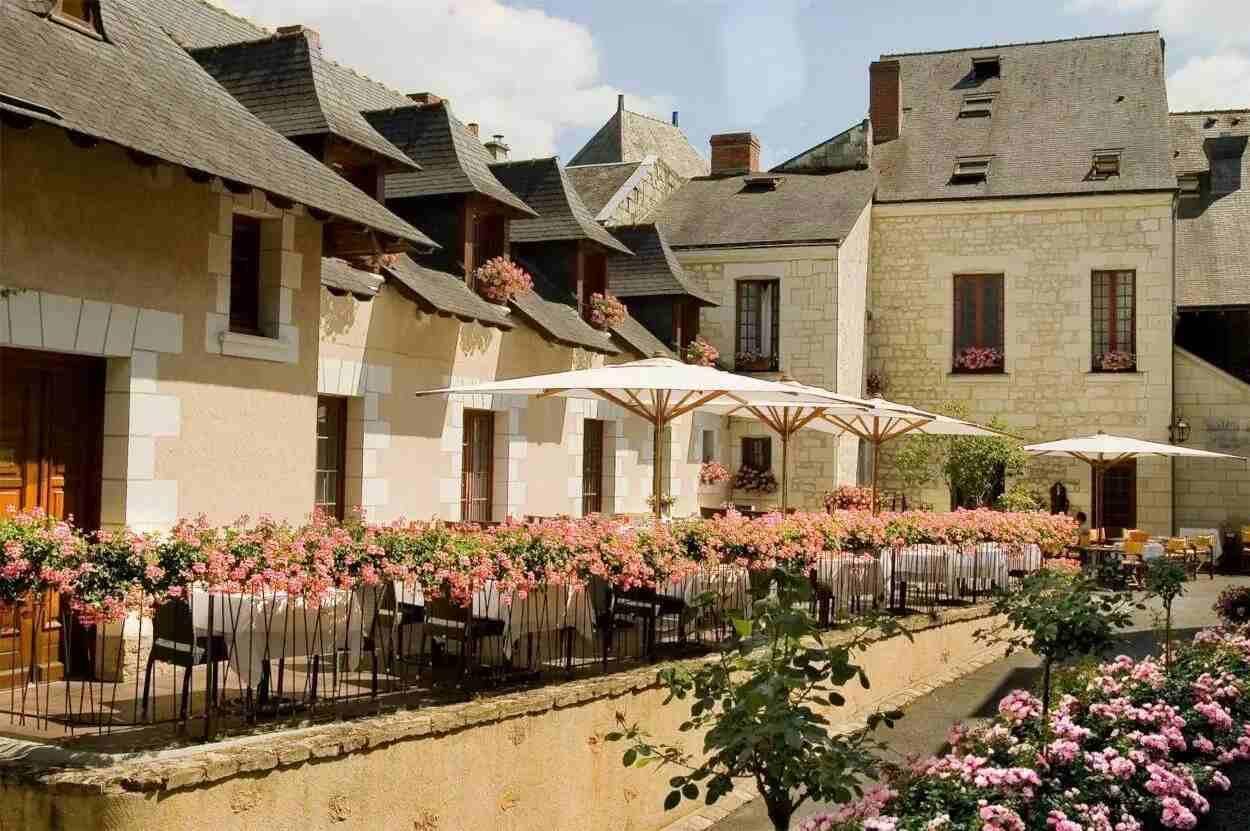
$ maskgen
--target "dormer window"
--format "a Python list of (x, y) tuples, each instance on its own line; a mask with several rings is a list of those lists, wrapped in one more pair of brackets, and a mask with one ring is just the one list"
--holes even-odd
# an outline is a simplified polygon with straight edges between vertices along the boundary
[(986, 56), (974, 57), (972, 60), (972, 70), (973, 78), (979, 82), (1001, 77), (1001, 66), (999, 56)]
[(987, 94), (977, 94), (965, 96), (959, 115), (960, 118), (970, 118), (989, 117), (992, 113), (993, 95)]
[(1118, 177), (1121, 173), (1121, 149), (1094, 150), (1090, 179), (1103, 180), (1113, 176)]
[(753, 191), (769, 191), (776, 190), (779, 185), (784, 181), (784, 177), (770, 174), (759, 174), (745, 177), (743, 181), (745, 189)]
[(961, 185), (981, 183), (987, 181), (992, 156), (976, 156), (974, 157), (961, 157), (956, 160), (950, 183), (954, 185)]
[(97, 37), (102, 35), (100, 9), (98, 0), (57, 0), (51, 11), (51, 17), (56, 21), (86, 32)]
[(1238, 191), (1241, 187), (1242, 160), (1248, 140), (1246, 136), (1221, 135), (1217, 138), (1208, 138), (1204, 143), (1209, 162), (1210, 178), (1210, 189), (1212, 194), (1228, 194)]

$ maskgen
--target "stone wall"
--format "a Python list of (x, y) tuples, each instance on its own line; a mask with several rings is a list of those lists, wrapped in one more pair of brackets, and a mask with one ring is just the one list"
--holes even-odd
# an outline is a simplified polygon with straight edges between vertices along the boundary
[[(1192, 429), (1186, 446), (1250, 457), (1250, 386), (1183, 349), (1175, 348), (1176, 411), (1184, 416)], [(1179, 458), (1175, 462), (1176, 528), (1239, 528), (1250, 523), (1250, 471), (1245, 464), (1229, 461), (1209, 461)]]
[[(603, 741), (619, 712), (663, 741), (678, 742), (696, 750), (700, 738), (677, 730), (689, 711), (680, 703), (663, 706), (665, 695), (655, 684), (655, 666), (614, 675), (479, 699), (475, 701), (145, 754), (139, 759), (16, 744), (0, 769), (0, 826), (38, 831), (71, 828), (120, 829), (145, 828), (296, 831), (319, 829), (414, 829), (418, 831), (477, 831), (481, 829), (605, 829), (656, 831), (701, 805), (689, 802), (673, 813), (662, 810), (668, 775), (653, 768), (626, 769), (621, 766), (621, 746)], [(896, 638), (876, 644), (858, 658), (872, 682), (870, 691), (852, 683), (843, 690), (848, 705), (828, 714), (834, 725), (852, 722), (886, 702), (893, 708), (909, 689), (916, 694), (1000, 655), (1001, 648), (980, 646), (971, 634), (988, 623), (983, 609), (948, 610), (937, 622), (922, 616), (905, 621), (915, 640)]]
[(648, 156), (633, 175), (601, 211), (600, 217), (607, 226), (642, 223), (675, 191), (686, 181), (658, 157)]
[[(743, 249), (719, 252), (679, 251), (679, 259), (696, 283), (722, 303), (719, 307), (701, 309), (700, 333), (720, 351), (723, 360), (732, 364), (735, 349), (736, 281), (754, 279), (778, 279), (781, 283), (779, 351), (782, 372), (800, 381), (856, 396), (862, 392), (863, 339), (855, 335), (853, 319), (862, 319), (863, 297), (854, 294), (864, 286), (869, 215), (865, 213), (848, 237), (850, 248), (844, 255), (837, 246), (799, 246), (779, 248)], [(793, 508), (822, 509), (824, 493), (838, 483), (854, 481), (856, 443), (844, 439), (840, 450), (836, 437), (808, 430), (795, 437), (790, 448), (790, 501)], [(732, 448), (723, 461), (739, 465), (741, 437), (748, 435), (769, 435), (772, 439), (773, 471), (780, 481), (782, 449), (779, 438), (765, 429), (734, 418), (728, 436)], [(768, 495), (732, 493), (733, 501), (762, 508), (778, 506), (780, 493)], [(845, 310), (840, 306), (839, 289), (843, 286), (850, 292)], [(839, 265), (845, 263), (850, 270), (845, 280), (840, 279)]]
[[(1011, 431), (1035, 442), (1104, 431), (1166, 442), (1171, 412), (1172, 376), (1172, 242), (1169, 194), (1158, 194), (873, 206), (869, 301), (869, 367), (886, 373), (890, 398), (925, 408), (956, 400), (965, 403), (972, 418), (983, 422), (998, 416)], [(990, 375), (952, 375), (953, 275), (960, 273), (1003, 273), (1005, 288), (1005, 373)], [(1098, 269), (1135, 269), (1138, 372), (1116, 374), (1091, 372), (1091, 271)], [(1165, 460), (1142, 460), (1138, 467), (1138, 525), (1157, 534), (1171, 532), (1171, 469)], [(1090, 483), (1088, 467), (1080, 462), (1032, 461), (1027, 475), (1043, 490), (1058, 479), (1067, 485), (1073, 509), (1089, 511)], [(943, 509), (949, 501), (945, 489), (934, 488), (923, 496)], [(882, 484), (892, 485), (888, 451), (882, 461)]]

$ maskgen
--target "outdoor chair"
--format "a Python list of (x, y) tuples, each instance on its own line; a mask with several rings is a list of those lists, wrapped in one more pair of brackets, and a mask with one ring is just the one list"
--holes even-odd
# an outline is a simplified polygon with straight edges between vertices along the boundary
[(631, 614), (645, 622), (645, 651), (648, 658), (654, 659), (658, 624), (665, 617), (676, 617), (679, 643), (684, 643), (686, 639), (685, 620), (687, 605), (685, 600), (677, 596), (661, 593), (652, 588), (638, 587), (621, 592), (615, 592), (615, 605), (624, 612)]
[(472, 610), (452, 601), (444, 591), (443, 596), (432, 599), (427, 597), (423, 610), (424, 623), (421, 634), (418, 661), (424, 656), (427, 641), (437, 637), (456, 642), (460, 645), (457, 675), (459, 681), (463, 682), (481, 653), (481, 642), (488, 638), (502, 638), (506, 632), (505, 620), (474, 615)]
[(196, 635), (191, 606), (184, 599), (171, 599), (157, 607), (154, 614), (152, 642), (146, 666), (142, 699), (142, 720), (147, 721), (154, 666), (159, 662), (184, 668), (179, 717), (184, 722), (188, 715), (192, 670), (198, 666), (208, 666), (209, 697), (215, 698), (217, 693), (217, 664), (229, 661), (227, 640), (221, 635)]
[(388, 580), (381, 589), (365, 640), (364, 648), (371, 652), (372, 689), (376, 695), (380, 672), (402, 675), (402, 668), (408, 661), (404, 646), (406, 628), (412, 625), (424, 623), (426, 609), (421, 604), (404, 602), (396, 591), (394, 583)]
[(618, 635), (635, 629), (640, 621), (646, 626), (647, 614), (645, 608), (624, 604), (618, 605), (616, 595), (608, 581), (601, 577), (590, 577), (588, 592), (591, 604), (594, 630), (598, 633), (601, 643), (601, 663), (606, 672), (608, 657), (616, 647)]

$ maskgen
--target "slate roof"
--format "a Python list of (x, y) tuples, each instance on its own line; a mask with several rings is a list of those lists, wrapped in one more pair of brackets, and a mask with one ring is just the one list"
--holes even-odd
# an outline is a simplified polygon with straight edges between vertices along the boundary
[(273, 32), (253, 22), (203, 0), (147, 0), (143, 4), (143, 9), (150, 19), (170, 34), (173, 39), (187, 49), (197, 49), (271, 37)]
[(619, 108), (612, 116), (570, 161), (570, 166), (641, 161), (651, 155), (657, 156), (682, 177), (689, 178), (707, 175), (710, 171), (709, 162), (694, 148), (681, 130), (669, 122)]
[(606, 354), (618, 354), (620, 350), (611, 341), (610, 334), (589, 325), (576, 310), (576, 299), (566, 286), (549, 276), (531, 260), (523, 256), (514, 256), (514, 260), (532, 276), (535, 290), (523, 294), (514, 299), (511, 305), (552, 340), (565, 345), (585, 348)]
[[(1196, 199), (1179, 199), (1176, 218), (1176, 302), (1178, 306), (1209, 306), (1250, 304), (1250, 147), (1250, 110), (1176, 113), (1170, 116), (1174, 167), (1176, 174), (1201, 173), (1201, 193)], [(1241, 152), (1239, 188), (1230, 193), (1212, 193), (1209, 155), (1224, 151)]]
[(612, 327), (613, 334), (630, 349), (643, 358), (655, 357), (658, 353), (661, 357), (676, 358), (675, 353), (649, 330), (632, 316), (627, 316), (625, 320), (619, 325)]
[(500, 162), (492, 165), (491, 170), (504, 185), (538, 212), (538, 218), (512, 221), (510, 236), (513, 243), (588, 239), (617, 252), (629, 254), (630, 250), (595, 221), (594, 215), (586, 206), (566, 175), (564, 168), (555, 157), (512, 162)]
[(694, 298), (702, 304), (712, 306), (721, 305), (714, 298), (696, 287), (688, 277), (657, 226), (653, 224), (615, 226), (612, 233), (634, 252), (634, 257), (609, 257), (607, 262), (608, 272), (608, 287), (611, 293), (619, 297), (671, 295), (686, 295)]
[(499, 181), (490, 166), (492, 159), (480, 141), (454, 116), (446, 102), (422, 106), (410, 102), (406, 105), (365, 113), (365, 118), (384, 136), (422, 166), (422, 171), (414, 173), (392, 173), (386, 177), (386, 199), (466, 193), (480, 193), (527, 216), (535, 216), (535, 211)]
[(745, 175), (693, 179), (670, 196), (650, 218), (661, 230), (670, 247), (686, 248), (772, 245), (837, 242), (844, 238), (872, 197), (875, 181), (871, 170), (851, 170), (832, 174), (783, 174), (777, 188), (770, 190), (748, 186)]
[(112, 0), (101, 4), (106, 43), (33, 13), (34, 0), (0, 3), (0, 94), (0, 108), (124, 147), (198, 171), (237, 181), (423, 246), (435, 246), (432, 240), (268, 127), (232, 97), (180, 47), (146, 15), (146, 4), (137, 0)]
[(631, 176), (638, 170), (642, 162), (615, 163), (573, 166), (566, 167), (566, 174), (588, 210), (593, 215), (597, 216)]
[(191, 54), (232, 95), (274, 130), (290, 138), (328, 133), (389, 160), (394, 169), (417, 170), (417, 165), (399, 149), (378, 133), (364, 118), (345, 94), (339, 90), (317, 43), (299, 31), (274, 36), (261, 40), (196, 50)]
[(409, 256), (402, 256), (392, 265), (384, 268), (388, 280), (394, 280), (414, 294), (429, 307), (438, 313), (465, 321), (476, 321), (484, 325), (506, 330), (514, 328), (515, 324), (497, 307), (488, 303), (472, 290), (459, 278), (452, 274), (417, 262)]
[(340, 293), (349, 293), (361, 300), (369, 300), (376, 296), (384, 282), (384, 277), (354, 267), (345, 261), (337, 258), (321, 258), (321, 284), (332, 291)]
[[(1160, 190), (1175, 188), (1169, 165), (1167, 107), (1162, 48), (1158, 31), (1035, 43), (991, 46), (930, 53), (883, 55), (881, 59), (899, 61), (902, 106), (905, 110), (900, 137), (873, 147), (873, 165), (879, 173), (878, 202), (984, 197)], [(956, 157), (993, 155), (986, 183), (949, 185)], [(1102, 180), (1089, 179), (1093, 150), (1122, 148), (1121, 175)], [(958, 118), (965, 96), (971, 93), (994, 93), (990, 117)], [(1001, 60), (1001, 77), (977, 82), (972, 73), (972, 57), (996, 56)]]

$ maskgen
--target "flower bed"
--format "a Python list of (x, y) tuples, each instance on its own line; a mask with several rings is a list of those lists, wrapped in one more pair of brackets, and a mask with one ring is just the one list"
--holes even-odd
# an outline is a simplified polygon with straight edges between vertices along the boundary
[(13, 603), (46, 589), (60, 592), (80, 615), (105, 620), (119, 620), (129, 610), (183, 595), (190, 584), (225, 592), (287, 592), (315, 599), (330, 590), (375, 585), (384, 580), (414, 581), (433, 594), (445, 593), (466, 606), (487, 580), (495, 581), (503, 594), (523, 597), (541, 584), (583, 584), (592, 577), (604, 577), (621, 589), (661, 585), (724, 562), (752, 569), (770, 569), (779, 563), (796, 560), (806, 563), (825, 553), (924, 543), (961, 545), (992, 541), (1011, 546), (1039, 545), (1045, 554), (1057, 554), (1076, 539), (1076, 526), (1069, 518), (1038, 514), (1006, 514), (983, 510), (936, 514), (914, 512), (877, 515), (862, 511), (767, 516), (751, 520), (731, 511), (721, 518), (640, 525), (598, 516), (481, 528), (436, 522), (338, 523), (321, 517), (299, 526), (263, 519), (216, 527), (202, 518), (182, 521), (167, 534), (101, 533), (92, 538), (37, 512), (0, 515), (0, 603)]
[(1043, 731), (1042, 703), (1027, 691), (1015, 690), (1000, 701), (995, 719), (975, 729), (956, 724), (948, 736), (952, 752), (890, 769), (884, 783), (867, 792), (862, 799), (803, 822), (799, 831), (1137, 831), (1156, 828), (1194, 829), (1209, 809), (1208, 795), (1229, 790), (1230, 781), (1220, 768), (1250, 759), (1250, 628), (1206, 630), (1191, 645), (1178, 651), (1170, 669), (1151, 657), (1137, 662), (1127, 657), (1067, 672), (1059, 678), (1060, 701)]

